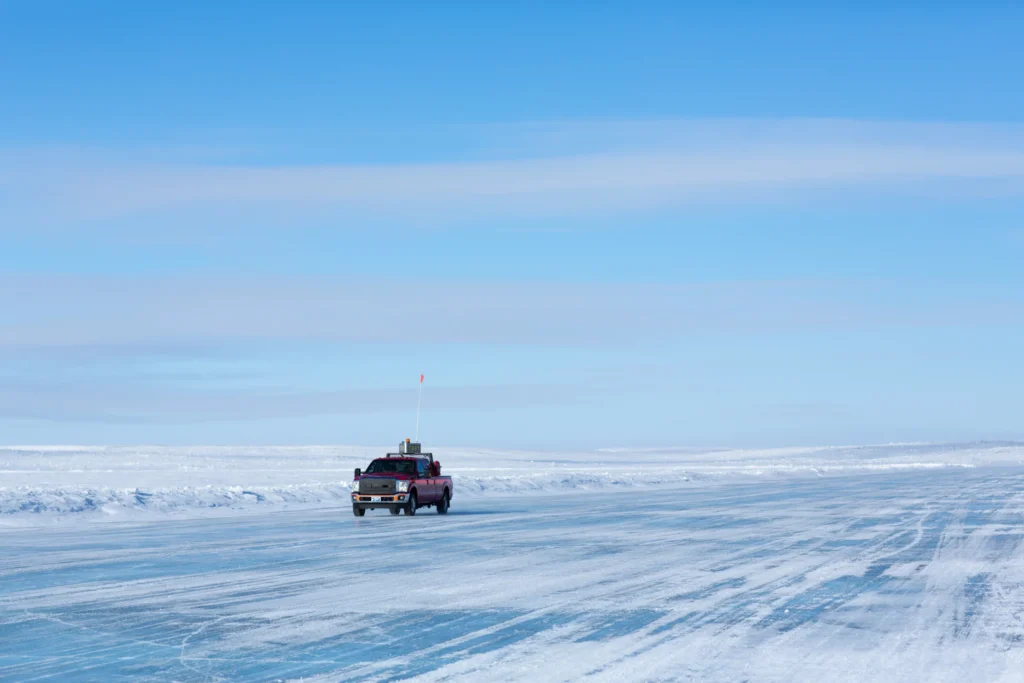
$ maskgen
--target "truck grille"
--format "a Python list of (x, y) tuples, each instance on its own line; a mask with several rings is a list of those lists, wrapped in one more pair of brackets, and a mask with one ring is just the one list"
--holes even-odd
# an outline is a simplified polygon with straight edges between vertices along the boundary
[(369, 494), (375, 495), (384, 494), (392, 494), (396, 492), (396, 481), (393, 479), (375, 479), (365, 478), (360, 480), (360, 487), (359, 492), (364, 495)]

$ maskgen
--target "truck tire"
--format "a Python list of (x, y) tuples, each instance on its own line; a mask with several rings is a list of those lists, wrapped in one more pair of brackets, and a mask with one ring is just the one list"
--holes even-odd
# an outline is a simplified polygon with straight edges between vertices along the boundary
[(388, 508), (391, 515), (399, 515), (401, 511), (401, 507), (396, 506)]
[(417, 496), (415, 492), (412, 492), (409, 497), (409, 501), (404, 509), (404, 511), (407, 516), (412, 516), (416, 514), (417, 504)]
[(362, 517), (366, 514), (366, 509), (361, 507), (357, 505), (353, 505), (353, 514), (358, 517)]
[(445, 490), (441, 499), (436, 506), (436, 510), (438, 514), (443, 515), (448, 513), (450, 502), (449, 492)]

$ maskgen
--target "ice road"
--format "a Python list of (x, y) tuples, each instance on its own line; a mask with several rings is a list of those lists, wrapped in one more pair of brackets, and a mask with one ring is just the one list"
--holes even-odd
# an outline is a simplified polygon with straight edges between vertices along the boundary
[(1021, 681), (1024, 669), (1024, 468), (982, 467), (768, 480), (695, 488), (538, 494), (457, 499), (448, 518), (424, 510), (413, 519), (377, 512), (356, 520), (347, 507), (271, 511), (265, 514), (2, 529), (0, 537), (0, 680), (385, 680), (417, 677), (422, 680), (958, 681)]

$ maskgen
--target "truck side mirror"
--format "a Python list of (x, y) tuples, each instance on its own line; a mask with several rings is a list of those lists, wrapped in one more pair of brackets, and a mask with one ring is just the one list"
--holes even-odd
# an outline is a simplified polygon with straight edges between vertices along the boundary
[(355, 478), (359, 478), (361, 475), (361, 469), (359, 468), (355, 468), (354, 472), (354, 476)]

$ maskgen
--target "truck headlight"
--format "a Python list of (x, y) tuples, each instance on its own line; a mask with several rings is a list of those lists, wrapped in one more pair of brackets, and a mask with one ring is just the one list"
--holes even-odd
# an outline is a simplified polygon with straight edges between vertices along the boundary
[(397, 481), (397, 489), (396, 487), (397, 492), (407, 492), (409, 488), (409, 481)]
[(355, 480), (353, 483), (352, 487), (352, 491), (358, 493), (360, 490), (360, 480)]

